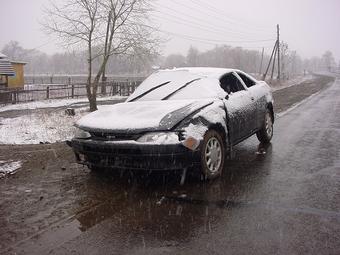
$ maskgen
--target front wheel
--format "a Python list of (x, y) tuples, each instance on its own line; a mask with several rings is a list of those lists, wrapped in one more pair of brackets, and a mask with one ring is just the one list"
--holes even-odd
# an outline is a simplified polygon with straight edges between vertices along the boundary
[(208, 130), (204, 137), (201, 152), (201, 163), (202, 173), (205, 179), (213, 179), (221, 175), (224, 166), (225, 156), (225, 148), (223, 140), (221, 135), (217, 131), (213, 130)]
[(265, 144), (270, 142), (273, 136), (273, 121), (271, 112), (268, 110), (267, 109), (265, 116), (263, 126), (256, 134), (258, 139), (260, 142)]
[(93, 165), (91, 165), (87, 167), (92, 171), (90, 172), (97, 173), (101, 173), (105, 171), (105, 169), (104, 168)]

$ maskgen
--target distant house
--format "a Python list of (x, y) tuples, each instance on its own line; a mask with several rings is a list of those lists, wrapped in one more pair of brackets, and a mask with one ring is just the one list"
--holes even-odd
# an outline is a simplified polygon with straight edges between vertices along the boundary
[(24, 88), (25, 81), (24, 78), (24, 65), (28, 64), (26, 62), (16, 61), (11, 61), (15, 74), (14, 76), (9, 77), (8, 82), (8, 87), (11, 88)]
[(23, 88), (24, 86), (24, 66), (26, 62), (17, 61), (13, 61), (9, 60), (6, 56), (0, 53), (0, 88)]
[(15, 72), (13, 67), (9, 60), (6, 58), (8, 57), (0, 53), (0, 88), (7, 88), (8, 86), (9, 77), (15, 76)]

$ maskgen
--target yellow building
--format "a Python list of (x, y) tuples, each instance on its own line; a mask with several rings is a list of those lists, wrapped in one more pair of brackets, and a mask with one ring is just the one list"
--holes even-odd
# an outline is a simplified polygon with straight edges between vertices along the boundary
[(4, 55), (0, 53), (0, 88), (11, 88), (15, 89), (20, 88), (24, 88), (24, 68), (25, 62), (16, 61), (12, 61), (8, 60), (7, 56)]
[(10, 61), (14, 70), (15, 74), (16, 75), (8, 77), (8, 88), (24, 88), (24, 82), (25, 84), (24, 77), (24, 66), (26, 63), (27, 62), (11, 61)]

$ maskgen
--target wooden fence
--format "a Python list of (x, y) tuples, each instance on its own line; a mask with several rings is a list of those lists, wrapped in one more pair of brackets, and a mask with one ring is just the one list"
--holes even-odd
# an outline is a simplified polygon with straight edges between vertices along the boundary
[[(47, 85), (56, 84), (68, 84), (66, 85), (75, 84), (85, 84), (87, 81), (87, 76), (85, 75), (70, 75), (72, 76), (66, 75), (36, 75), (38, 76), (30, 75), (25, 75), (25, 84), (49, 84)], [(144, 80), (145, 77), (139, 76), (108, 76), (106, 81), (108, 82), (117, 81), (139, 81)]]
[[(51, 99), (64, 99), (73, 98), (86, 97), (86, 84), (72, 84), (68, 85), (29, 85), (24, 89), (0, 89), (0, 105), (21, 103), (22, 102), (27, 102), (44, 100)], [(110, 82), (100, 83), (98, 87), (98, 95), (103, 96), (111, 96), (115, 95), (124, 96), (128, 96), (134, 92), (136, 88), (140, 85), (141, 81), (112, 81)]]

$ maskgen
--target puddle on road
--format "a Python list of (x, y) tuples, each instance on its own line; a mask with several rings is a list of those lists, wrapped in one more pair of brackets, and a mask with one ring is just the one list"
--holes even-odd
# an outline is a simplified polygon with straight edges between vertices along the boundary
[[(253, 152), (257, 145), (245, 147), (240, 147), (237, 152), (238, 156), (236, 159), (228, 161), (229, 171), (225, 173), (222, 178), (213, 182), (201, 182), (198, 177), (189, 177), (184, 186), (179, 186), (180, 175), (176, 173), (162, 174), (139, 174), (127, 173), (123, 177), (118, 174), (110, 175), (103, 174), (88, 179), (87, 189), (88, 197), (96, 196), (98, 205), (77, 215), (76, 219), (80, 222), (79, 229), (85, 231), (105, 221), (113, 221), (121, 227), (126, 226), (136, 227), (143, 226), (148, 222), (149, 227), (156, 226), (168, 225), (168, 221), (172, 222), (171, 226), (185, 225), (188, 221), (199, 225), (206, 216), (206, 208), (214, 208), (211, 210), (217, 210), (238, 207), (249, 204), (246, 202), (239, 202), (239, 196), (245, 193), (249, 193), (256, 189), (256, 184), (261, 185), (261, 178), (266, 178), (267, 173), (262, 173), (260, 169), (265, 162), (266, 157), (271, 154), (271, 145), (267, 146), (260, 145), (259, 148), (266, 150), (266, 156), (261, 155), (260, 158)], [(260, 178), (255, 184), (247, 185), (247, 183), (251, 182), (255, 179)], [(181, 217), (176, 217), (174, 221), (171, 218), (178, 214), (179, 210), (181, 211)], [(241, 162), (238, 157), (243, 157)], [(179, 205), (182, 209), (177, 209)]]

